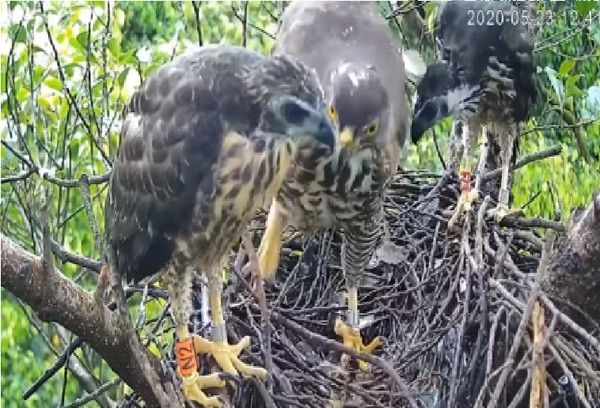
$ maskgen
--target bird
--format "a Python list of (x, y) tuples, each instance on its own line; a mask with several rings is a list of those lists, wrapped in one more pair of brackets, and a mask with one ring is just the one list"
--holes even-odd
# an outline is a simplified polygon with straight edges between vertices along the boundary
[[(439, 11), (434, 28), (437, 54), (441, 61), (430, 65), (417, 87), (411, 126), (411, 138), (416, 144), (425, 131), (447, 116), (453, 116), (457, 122), (455, 128), (457, 141), (463, 144), (463, 154), (459, 171), (461, 192), (457, 206), (449, 224), (453, 226), (464, 211), (469, 209), (473, 201), (478, 198), (478, 191), (471, 188), (471, 169), (470, 156), (481, 133), (483, 140), (494, 140), (501, 148), (502, 174), (497, 206), (491, 212), (499, 223), (504, 217), (517, 213), (509, 208), (509, 167), (513, 154), (514, 146), (519, 136), (521, 123), (526, 120), (537, 97), (536, 84), (536, 67), (533, 55), (533, 36), (531, 28), (533, 17), (526, 8), (520, 8), (507, 1), (488, 1), (458, 2), (444, 2)], [(457, 163), (451, 163), (449, 168), (455, 168)]]
[[(342, 231), (341, 265), (345, 279), (347, 303), (346, 319), (338, 318), (335, 322), (335, 331), (345, 345), (361, 352), (371, 353), (382, 343), (379, 337), (365, 345), (359, 330), (358, 290), (365, 269), (374, 254), (383, 219), (383, 195), (386, 183), (397, 169), (400, 150), (408, 132), (404, 66), (401, 48), (375, 4), (370, 2), (319, 2), (297, 1), (291, 3), (283, 13), (272, 53), (292, 55), (316, 71), (324, 90), (329, 116), (336, 131), (335, 154), (328, 156), (316, 155), (308, 149), (302, 151), (269, 209), (265, 229), (258, 252), (261, 274), (264, 279), (272, 279), (278, 267), (283, 230), (290, 225), (308, 235), (331, 227)], [(358, 361), (361, 370), (369, 367), (364, 361)]]
[[(206, 395), (202, 389), (226, 385), (216, 373), (201, 377), (197, 371), (196, 354), (206, 353), (211, 355), (226, 373), (265, 378), (266, 370), (243, 363), (238, 356), (250, 343), (248, 336), (232, 346), (228, 343), (222, 304), (222, 266), (259, 208), (267, 208), (283, 181), (299, 149), (314, 146), (312, 150), (328, 156), (334, 149), (334, 131), (328, 117), (320, 83), (314, 72), (296, 59), (285, 55), (267, 57), (240, 47), (220, 45), (192, 49), (159, 68), (133, 96), (124, 109), (119, 148), (112, 171), (105, 211), (105, 220), (108, 249), (114, 257), (114, 268), (124, 280), (138, 282), (159, 275), (169, 296), (177, 339), (175, 353), (184, 396), (207, 407), (221, 406), (218, 397)], [(211, 340), (189, 334), (188, 325), (191, 309), (191, 283), (202, 272), (207, 279), (212, 325)]]

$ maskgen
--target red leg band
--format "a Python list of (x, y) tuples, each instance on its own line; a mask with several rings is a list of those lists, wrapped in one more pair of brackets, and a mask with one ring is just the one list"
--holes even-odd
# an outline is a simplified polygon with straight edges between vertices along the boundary
[(460, 191), (463, 192), (469, 192), (471, 189), (471, 171), (467, 170), (464, 170), (460, 171)]
[(178, 371), (181, 376), (188, 377), (198, 371), (197, 355), (196, 354), (194, 344), (192, 337), (182, 340), (178, 341), (175, 345), (176, 362), (177, 362)]

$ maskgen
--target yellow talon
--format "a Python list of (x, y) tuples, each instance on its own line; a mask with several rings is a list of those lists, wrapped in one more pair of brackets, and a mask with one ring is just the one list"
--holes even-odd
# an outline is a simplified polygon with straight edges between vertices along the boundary
[(471, 210), (472, 204), (479, 199), (479, 192), (475, 188), (470, 190), (461, 192), (460, 196), (453, 214), (448, 223), (448, 229), (453, 229), (456, 224), (462, 216), (465, 213)]
[[(358, 329), (351, 326), (345, 323), (339, 318), (335, 321), (335, 333), (341, 337), (344, 345), (359, 352), (367, 354), (372, 354), (382, 343), (381, 339), (378, 336), (369, 343), (365, 345)], [(358, 360), (359, 369), (366, 372), (370, 370), (370, 366), (366, 361)]]
[(267, 219), (265, 230), (258, 251), (259, 265), (262, 279), (271, 279), (275, 274), (279, 263), (282, 237), (284, 228), (284, 220), (278, 205), (275, 201), (271, 206)]
[(251, 366), (241, 361), (238, 357), (242, 350), (250, 345), (250, 339), (247, 335), (238, 343), (234, 345), (219, 341), (216, 342), (210, 341), (199, 336), (194, 336), (194, 345), (197, 353), (206, 353), (212, 355), (214, 359), (224, 372), (235, 375), (238, 373), (245, 377), (253, 377), (263, 379), (267, 377), (267, 371), (262, 368)]
[(488, 212), (488, 216), (493, 215), (497, 223), (501, 223), (504, 218), (511, 216), (522, 216), (524, 212), (520, 209), (514, 209), (510, 208), (506, 205), (499, 203), (496, 207)]
[(214, 396), (208, 397), (202, 390), (206, 388), (217, 388), (225, 386), (225, 382), (219, 378), (218, 374), (214, 374), (203, 376), (201, 376), (196, 372), (191, 375), (183, 377), (182, 391), (186, 399), (190, 401), (194, 401), (205, 407), (213, 407), (218, 408), (222, 405), (218, 397)]

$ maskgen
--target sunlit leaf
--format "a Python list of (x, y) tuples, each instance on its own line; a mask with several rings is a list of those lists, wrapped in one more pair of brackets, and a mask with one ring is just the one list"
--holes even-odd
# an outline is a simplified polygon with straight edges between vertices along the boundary
[(575, 60), (571, 59), (565, 59), (561, 64), (559, 69), (559, 73), (562, 75), (566, 75), (567, 74), (574, 68), (576, 64)]
[(18, 102), (22, 102), (28, 98), (29, 96), (29, 92), (27, 88), (23, 87), (22, 87), (17, 91), (16, 98)]
[(49, 87), (56, 90), (62, 90), (62, 82), (61, 80), (57, 78), (52, 76), (48, 76), (44, 81), (44, 84)]
[(133, 70), (129, 70), (127, 74), (121, 90), (120, 97), (123, 102), (127, 102), (131, 97), (135, 91), (139, 86), (141, 81), (139, 75), (137, 71), (132, 69)]
[(76, 38), (78, 43), (80, 44), (82, 48), (87, 49), (88, 45), (89, 35), (88, 31), (84, 31), (79, 34), (78, 34)]
[(45, 109), (50, 110), (52, 109), (52, 102), (51, 102), (49, 97), (41, 95), (37, 99), (37, 103), (42, 107)]
[(9, 36), (14, 42), (21, 43), (26, 43), (28, 38), (27, 31), (22, 25), (14, 25), (9, 28)]
[(557, 77), (557, 72), (549, 66), (545, 66), (544, 70), (551, 84), (554, 91), (557, 95), (562, 104), (564, 101), (564, 88), (562, 82)]
[(126, 17), (124, 11), (119, 8), (115, 8), (114, 11), (115, 16), (115, 20), (120, 27), (123, 27), (125, 23), (125, 19)]
[(120, 43), (116, 38), (112, 38), (108, 40), (107, 45), (109, 50), (114, 57), (117, 58), (120, 56), (121, 50)]

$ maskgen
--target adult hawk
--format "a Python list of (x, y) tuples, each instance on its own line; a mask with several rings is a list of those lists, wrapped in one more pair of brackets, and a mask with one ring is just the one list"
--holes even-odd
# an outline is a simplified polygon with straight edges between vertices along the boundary
[(400, 148), (404, 142), (407, 128), (404, 67), (400, 46), (391, 33), (386, 21), (379, 13), (375, 2), (312, 2), (298, 1), (292, 3), (284, 12), (273, 53), (292, 55), (316, 70), (324, 89), (329, 115), (336, 128), (336, 147), (333, 156), (317, 156), (308, 150), (300, 156), (270, 208), (265, 232), (259, 251), (261, 270), (265, 278), (274, 274), (278, 265), (283, 230), (288, 224), (307, 232), (338, 226), (343, 231), (342, 264), (348, 292), (348, 306), (346, 324), (339, 319), (336, 323), (336, 333), (342, 337), (345, 344), (363, 352), (372, 352), (380, 343), (379, 338), (364, 346), (358, 328), (359, 319), (357, 290), (364, 270), (373, 255), (382, 220), (382, 198), (385, 183), (396, 169)]
[[(237, 358), (241, 350), (250, 344), (247, 337), (236, 345), (228, 345), (221, 303), (222, 281), (221, 265), (259, 207), (269, 204), (292, 164), (297, 150), (308, 146), (324, 155), (333, 150), (334, 134), (326, 113), (324, 101), (318, 78), (297, 59), (285, 56), (265, 58), (245, 49), (227, 46), (204, 47), (179, 57), (160, 68), (132, 98), (125, 110), (118, 156), (113, 168), (105, 217), (109, 247), (114, 256), (118, 273), (129, 280), (137, 281), (160, 272), (169, 295), (178, 338), (176, 349), (178, 371), (183, 378), (183, 390), (186, 397), (205, 406), (219, 406), (218, 398), (204, 395), (202, 388), (225, 385), (216, 374), (200, 377), (197, 372), (196, 353), (210, 353), (224, 372), (262, 377), (266, 374), (265, 369), (248, 366)], [(208, 280), (212, 325), (212, 341), (190, 335), (187, 326), (191, 309), (191, 284), (196, 270), (203, 271)]]
[(454, 1), (444, 3), (436, 21), (435, 34), (439, 56), (442, 62), (429, 66), (417, 89), (417, 94), (411, 131), (412, 138), (415, 144), (425, 131), (447, 116), (452, 115), (460, 122), (456, 129), (462, 132), (463, 158), (461, 165), (461, 195), (452, 224), (464, 209), (468, 208), (478, 193), (470, 188), (471, 170), (470, 155), (479, 134), (483, 132), (486, 137), (495, 138), (501, 148), (502, 174), (498, 205), (494, 211), (499, 220), (509, 213), (509, 165), (513, 152), (513, 147), (519, 134), (520, 123), (526, 119), (530, 108), (536, 98), (535, 74), (536, 70), (533, 58), (533, 39), (527, 24), (533, 17), (526, 8), (519, 8), (506, 1), (485, 1), (463, 2)]

